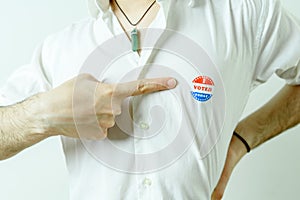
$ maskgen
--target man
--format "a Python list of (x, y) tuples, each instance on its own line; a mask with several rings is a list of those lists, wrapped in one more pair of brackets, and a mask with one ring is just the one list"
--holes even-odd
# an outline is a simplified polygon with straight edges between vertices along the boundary
[[(10, 157), (45, 138), (56, 135), (61, 135), (71, 180), (70, 191), (70, 199), (208, 199), (220, 175), (228, 144), (251, 90), (260, 83), (264, 82), (275, 71), (290, 84), (299, 84), (299, 50), (300, 32), (294, 20), (281, 9), (279, 2), (254, 0), (250, 2), (240, 1), (209, 2), (195, 1), (132, 1), (128, 0), (110, 1), (90, 1), (93, 19), (74, 24), (61, 32), (47, 38), (35, 54), (34, 62), (15, 73), (2, 90), (3, 104), (19, 103), (1, 108), (1, 152), (1, 159)], [(133, 51), (103, 65), (98, 64), (106, 59), (115, 58), (113, 54), (122, 48)], [(128, 37), (131, 37), (132, 47), (126, 41), (126, 37), (118, 37), (124, 30), (129, 31)], [(160, 50), (137, 48), (137, 44), (144, 46), (148, 42)], [(142, 28), (151, 28), (165, 31), (164, 33), (149, 30), (151, 34), (144, 34)], [(114, 148), (106, 146), (112, 144), (123, 150), (121, 154), (113, 152)], [(161, 90), (165, 91), (131, 98), (127, 97)], [(20, 77), (30, 77), (26, 83), (16, 81)], [(173, 54), (163, 50), (165, 46), (172, 47)], [(148, 111), (153, 107), (158, 105), (164, 110)], [(136, 29), (141, 33), (140, 41), (135, 37)], [(93, 63), (94, 56), (103, 58)], [(177, 82), (172, 78), (151, 78), (172, 76)], [(85, 72), (97, 72), (89, 76)], [(109, 139), (98, 141), (92, 140), (105, 138)], [(148, 63), (154, 63), (160, 66), (153, 66)], [(180, 56), (190, 58), (184, 60)], [(166, 31), (168, 37), (163, 37)], [(173, 30), (172, 34), (166, 30)], [(141, 81), (135, 80), (145, 78)]]

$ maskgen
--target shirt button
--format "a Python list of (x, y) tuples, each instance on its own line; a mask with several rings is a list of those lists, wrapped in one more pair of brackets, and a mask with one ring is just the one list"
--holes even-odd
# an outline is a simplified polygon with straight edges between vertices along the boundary
[(148, 124), (144, 122), (140, 122), (139, 126), (140, 128), (145, 130), (149, 129), (149, 125)]
[(152, 182), (149, 178), (145, 178), (143, 182), (143, 185), (146, 186), (151, 186)]
[(193, 8), (194, 6), (195, 8), (195, 0), (190, 0), (189, 4), (188, 5), (188, 6)]

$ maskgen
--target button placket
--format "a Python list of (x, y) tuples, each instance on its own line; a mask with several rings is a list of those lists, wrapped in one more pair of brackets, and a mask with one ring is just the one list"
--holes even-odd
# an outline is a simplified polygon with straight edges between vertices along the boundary
[(149, 124), (143, 121), (142, 120), (139, 124), (139, 127), (144, 130), (148, 130), (149, 128)]
[(149, 187), (152, 185), (152, 180), (150, 178), (146, 177), (145, 179), (144, 177), (143, 183), (142, 183), (144, 187), (148, 188)]

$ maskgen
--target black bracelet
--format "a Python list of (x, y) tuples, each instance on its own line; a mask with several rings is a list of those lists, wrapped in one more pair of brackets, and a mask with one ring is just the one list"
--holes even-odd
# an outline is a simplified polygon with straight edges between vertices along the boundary
[(249, 145), (246, 140), (237, 133), (234, 131), (233, 134), (235, 136), (240, 139), (240, 140), (245, 146), (247, 150), (247, 153), (249, 153), (251, 149)]

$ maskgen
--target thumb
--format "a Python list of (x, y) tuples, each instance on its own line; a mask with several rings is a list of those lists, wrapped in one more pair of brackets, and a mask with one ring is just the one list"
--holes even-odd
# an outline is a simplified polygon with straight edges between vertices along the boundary
[(220, 178), (211, 196), (211, 200), (221, 200), (224, 194), (224, 192), (227, 186), (228, 182), (235, 167), (240, 160), (245, 154), (246, 152), (245, 148), (241, 142), (233, 136), (228, 150), (224, 167)]
[(115, 95), (120, 96), (125, 98), (131, 96), (141, 95), (164, 90), (171, 89), (175, 88), (177, 84), (176, 80), (174, 78), (166, 77), (168, 78), (163, 78), (145, 79), (124, 83), (122, 83), (117, 85), (116, 84)]
[(229, 169), (225, 169), (227, 168), (225, 167), (222, 173), (221, 177), (218, 182), (218, 183), (213, 192), (211, 196), (211, 199), (214, 200), (221, 200), (224, 194), (224, 192), (225, 190), (231, 174), (232, 173), (228, 174), (228, 171), (233, 171)]

